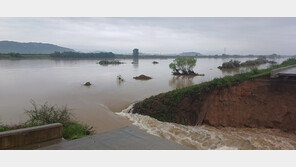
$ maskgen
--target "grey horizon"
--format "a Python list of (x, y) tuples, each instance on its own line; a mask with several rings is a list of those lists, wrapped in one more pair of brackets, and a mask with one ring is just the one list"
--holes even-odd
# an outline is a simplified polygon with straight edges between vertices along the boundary
[(0, 20), (0, 41), (5, 40), (23, 42), (36, 42), (49, 43), (73, 49), (79, 51), (108, 51), (116, 53), (131, 53), (132, 48), (139, 48), (140, 52), (156, 54), (174, 54), (184, 52), (198, 52), (204, 54), (223, 54), (226, 47), (226, 54), (262, 54), (266, 55), (275, 53), (283, 55), (296, 55), (296, 18), (192, 18), (188, 17), (184, 18), (103, 18), (20, 18), (6, 18), (2, 17)]

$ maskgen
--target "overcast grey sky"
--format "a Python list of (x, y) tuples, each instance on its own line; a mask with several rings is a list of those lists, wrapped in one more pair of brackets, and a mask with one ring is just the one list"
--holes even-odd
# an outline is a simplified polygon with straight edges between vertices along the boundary
[(177, 53), (191, 51), (195, 51), (204, 54), (222, 54), (225, 47), (228, 54), (270, 54), (274, 53), (283, 54), (296, 54), (296, 18), (0, 18), (0, 40), (7, 40), (25, 42), (42, 42), (55, 44), (81, 51), (110, 51), (118, 53), (130, 53), (133, 48), (139, 48), (140, 52), (149, 53)]

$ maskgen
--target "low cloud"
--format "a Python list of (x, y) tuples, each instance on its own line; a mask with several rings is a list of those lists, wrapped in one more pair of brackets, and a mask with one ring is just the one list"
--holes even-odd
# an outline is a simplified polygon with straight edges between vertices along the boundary
[(222, 54), (225, 47), (228, 54), (270, 54), (274, 53), (291, 55), (296, 53), (296, 18), (0, 18), (0, 40), (8, 40), (26, 42), (43, 42), (55, 44), (83, 51), (111, 51), (119, 53), (130, 53), (133, 48), (139, 48), (141, 52), (150, 53), (179, 53), (185, 51), (193, 51), (200, 52), (204, 54)]

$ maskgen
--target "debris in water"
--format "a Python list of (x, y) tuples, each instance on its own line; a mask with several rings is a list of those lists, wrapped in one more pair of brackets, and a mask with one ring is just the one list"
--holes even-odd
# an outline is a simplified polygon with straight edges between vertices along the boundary
[(83, 84), (85, 85), (83, 86), (89, 86), (93, 85), (89, 82), (87, 82)]
[(148, 80), (153, 79), (151, 77), (147, 76), (142, 74), (142, 75), (134, 77), (133, 78), (137, 80)]
[(117, 78), (119, 81), (123, 82), (124, 80), (122, 76), (120, 75), (118, 75)]

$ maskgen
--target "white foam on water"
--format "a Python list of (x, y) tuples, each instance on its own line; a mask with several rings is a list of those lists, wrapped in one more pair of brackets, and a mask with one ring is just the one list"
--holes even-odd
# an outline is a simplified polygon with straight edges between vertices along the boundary
[(275, 129), (240, 128), (220, 127), (218, 128), (214, 127), (205, 125), (199, 126), (187, 126), (179, 124), (174, 123), (162, 122), (148, 116), (137, 114), (132, 114), (133, 105), (130, 105), (128, 108), (117, 114), (124, 117), (129, 119), (133, 124), (148, 133), (170, 140), (174, 141), (180, 144), (185, 145), (197, 149), (216, 149), (220, 150), (253, 149), (296, 149), (296, 135), (283, 132), (279, 130)]

